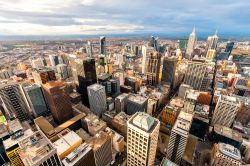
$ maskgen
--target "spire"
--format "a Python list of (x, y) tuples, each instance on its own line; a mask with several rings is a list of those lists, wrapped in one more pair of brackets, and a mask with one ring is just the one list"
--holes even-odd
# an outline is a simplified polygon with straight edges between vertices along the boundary
[(217, 36), (218, 32), (218, 27), (215, 32), (214, 37), (219, 37)]
[(193, 28), (193, 32), (191, 33), (195, 33), (195, 25)]

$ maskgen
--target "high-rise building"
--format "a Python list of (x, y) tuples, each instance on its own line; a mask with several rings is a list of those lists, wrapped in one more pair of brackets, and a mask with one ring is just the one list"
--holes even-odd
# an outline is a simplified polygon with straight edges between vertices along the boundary
[(99, 84), (94, 84), (87, 87), (88, 91), (88, 94), (90, 106), (90, 110), (95, 114), (99, 116), (106, 111), (107, 107), (106, 98), (105, 87)]
[(209, 60), (215, 59), (214, 58), (216, 55), (216, 49), (208, 49), (207, 51), (206, 58)]
[(196, 43), (197, 39), (195, 31), (195, 28), (193, 28), (193, 30), (189, 37), (186, 51), (186, 57), (187, 59), (191, 59), (193, 55), (192, 56)]
[(122, 94), (116, 97), (115, 100), (115, 109), (117, 113), (121, 112), (125, 112), (126, 111), (127, 99), (129, 95), (126, 93), (122, 93)]
[(46, 66), (46, 60), (42, 57), (38, 57), (40, 58), (31, 58), (30, 61), (32, 68), (41, 68)]
[(65, 89), (66, 87), (65, 83), (62, 81), (56, 81), (52, 82), (49, 82), (45, 84), (42, 85), (42, 88), (45, 99), (49, 107), (53, 117), (56, 122), (60, 124), (63, 123), (73, 117), (72, 104), (71, 106), (70, 98), (68, 94)]
[(29, 120), (30, 118), (29, 114), (28, 113), (28, 108), (23, 97), (21, 90), (20, 85), (14, 82), (8, 82), (4, 83), (1, 83), (0, 86), (0, 97), (3, 103), (3, 106), (7, 117), (16, 117), (21, 121)]
[(76, 59), (72, 61), (72, 69), (73, 77), (77, 85), (77, 91), (80, 95), (81, 93), (82, 102), (84, 105), (89, 106), (89, 102), (88, 97), (87, 87), (93, 84), (97, 83), (97, 79), (95, 63), (95, 59), (91, 58), (86, 58), (84, 59)]
[(47, 165), (60, 166), (62, 165), (58, 157), (56, 149), (55, 149), (51, 143), (42, 132), (38, 131), (33, 134), (25, 138), (18, 143), (20, 148), (18, 152), (19, 155), (25, 166), (40, 166)]
[(56, 66), (57, 70), (58, 74), (59, 74), (61, 79), (65, 79), (69, 77), (68, 70), (68, 66), (65, 64), (59, 64)]
[(184, 84), (190, 85), (192, 87), (196, 90), (200, 90), (202, 83), (204, 77), (207, 69), (207, 64), (203, 62), (194, 61), (190, 61), (189, 63), (188, 61), (188, 66), (184, 80)]
[(234, 42), (232, 41), (228, 41), (225, 49), (225, 52), (228, 52), (229, 54), (230, 55), (232, 51), (234, 46)]
[(6, 154), (8, 157), (12, 166), (24, 166), (24, 164), (21, 159), (21, 158), (18, 153), (20, 149), (18, 142), (19, 142), (24, 139), (32, 135), (33, 133), (34, 132), (30, 129), (24, 131), (24, 129), (20, 125), (22, 124), (14, 123), (18, 126), (15, 126), (15, 130), (16, 129), (11, 137), (3, 141), (3, 143), (5, 150)]
[(33, 113), (34, 116), (37, 117), (46, 114), (48, 111), (48, 109), (42, 92), (41, 87), (35, 84), (31, 85), (33, 84), (24, 83), (23, 85), (22, 83), (22, 88), (24, 93), (24, 97), (29, 108)]
[(86, 51), (89, 57), (92, 57), (93, 55), (93, 47), (91, 41), (87, 41), (86, 47)]
[(94, 151), (95, 163), (96, 166), (104, 166), (109, 165), (112, 161), (112, 146), (111, 137), (106, 133), (102, 131), (101, 131), (89, 140), (88, 143), (93, 150)]
[(154, 86), (158, 84), (159, 82), (160, 67), (161, 63), (161, 55), (159, 53), (155, 52), (153, 53), (151, 53), (147, 60), (147, 71), (146, 69), (147, 82), (149, 85)]
[(182, 40), (179, 40), (178, 44), (179, 42), (179, 48), (182, 49), (186, 49), (187, 47), (188, 40), (184, 39), (180, 39)]
[(146, 74), (147, 68), (147, 60), (148, 58), (151, 54), (152, 53), (155, 51), (153, 47), (142, 46), (142, 65), (141, 63), (142, 69), (142, 73), (145, 74)]
[(217, 45), (218, 41), (217, 30), (213, 36), (209, 36), (207, 40), (206, 50), (213, 49), (214, 51), (217, 47)]
[(147, 112), (147, 109), (148, 99), (144, 97), (137, 95), (130, 95), (127, 100), (127, 113), (128, 115), (132, 115), (137, 112)]
[(189, 132), (192, 123), (193, 115), (193, 114), (182, 111), (181, 111), (171, 131), (170, 139), (168, 144), (167, 157), (170, 160), (174, 162), (179, 165), (185, 150), (187, 143)]
[(221, 95), (218, 100), (213, 114), (211, 125), (219, 124), (224, 126), (229, 127), (231, 126), (235, 119), (236, 115), (240, 108), (240, 104), (237, 98), (238, 97), (236, 97)]
[(54, 67), (59, 64), (59, 59), (58, 55), (56, 55), (52, 54), (54, 55), (49, 55), (50, 62), (52, 67)]
[(241, 155), (240, 150), (228, 144), (220, 143), (219, 144), (215, 144), (213, 149), (212, 156), (212, 160), (211, 165), (214, 166), (240, 166), (242, 164), (241, 161)]
[(47, 68), (37, 68), (39, 69), (34, 69), (34, 71), (32, 73), (33, 78), (35, 82), (35, 83), (40, 85), (44, 84), (49, 81), (54, 81), (56, 80), (55, 71), (51, 69)]
[(161, 81), (168, 84), (172, 87), (173, 87), (175, 76), (176, 69), (178, 60), (176, 59), (178, 58), (172, 57), (165, 57), (163, 61), (162, 75), (162, 79)]
[(154, 48), (156, 52), (157, 50), (158, 52), (158, 37), (151, 36), (150, 46)]
[(106, 37), (105, 36), (101, 36), (100, 39), (100, 54), (102, 55), (106, 55)]
[(154, 165), (155, 157), (157, 148), (158, 136), (159, 135), (160, 123), (158, 119), (156, 119), (145, 113), (139, 112), (137, 112), (129, 119), (127, 123), (128, 127), (127, 140), (127, 165), (130, 166), (150, 166)]

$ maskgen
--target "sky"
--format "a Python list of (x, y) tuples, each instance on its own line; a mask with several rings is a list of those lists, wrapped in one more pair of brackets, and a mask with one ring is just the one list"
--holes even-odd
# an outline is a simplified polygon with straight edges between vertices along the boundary
[(250, 36), (250, 0), (0, 0), (0, 35), (76, 35), (80, 34), (84, 35), (127, 34), (158, 34), (189, 34), (195, 26), (198, 33), (205, 34), (213, 34), (216, 29), (218, 29), (219, 34), (223, 34), (245, 36)]

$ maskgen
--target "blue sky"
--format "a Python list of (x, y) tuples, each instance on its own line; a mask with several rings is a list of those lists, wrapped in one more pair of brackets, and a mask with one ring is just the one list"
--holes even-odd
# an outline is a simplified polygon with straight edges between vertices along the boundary
[(246, 36), (250, 36), (250, 0), (158, 0), (0, 0), (0, 35), (61, 35), (82, 34), (86, 35), (107, 34), (133, 34), (146, 33), (187, 34), (192, 31), (194, 25), (200, 34), (213, 34), (217, 27), (220, 34)]

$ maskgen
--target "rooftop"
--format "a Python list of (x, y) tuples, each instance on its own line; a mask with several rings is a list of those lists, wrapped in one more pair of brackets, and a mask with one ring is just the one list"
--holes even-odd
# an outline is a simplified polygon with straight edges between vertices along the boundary
[(241, 142), (243, 141), (242, 136), (241, 134), (236, 131), (232, 130), (232, 129), (225, 126), (220, 125), (216, 124), (214, 126), (214, 130), (216, 133), (225, 137), (227, 137), (236, 141)]
[(89, 138), (88, 144), (92, 147), (94, 151), (97, 151), (101, 146), (102, 148), (103, 143), (104, 145), (108, 139), (112, 139), (108, 136), (108, 134), (102, 131), (100, 132), (90, 139)]
[(234, 159), (235, 160), (240, 161), (241, 159), (241, 155), (239, 149), (238, 149), (231, 145), (222, 143), (219, 143), (218, 146), (220, 153), (222, 153), (224, 155)]
[(27, 161), (29, 165), (36, 165), (37, 162), (41, 160), (49, 154), (47, 153), (53, 152), (51, 151), (55, 150), (51, 144), (45, 137), (43, 134), (38, 131), (33, 134), (19, 142), (19, 145), (20, 149), (19, 154), (25, 164)]
[(193, 116), (193, 114), (187, 112), (181, 111), (179, 114), (179, 115), (174, 125), (173, 130), (174, 130), (180, 134), (182, 134), (186, 136), (188, 135), (190, 127), (191, 127)]
[(139, 104), (142, 104), (146, 102), (147, 100), (147, 98), (137, 95), (130, 95), (128, 98), (128, 100), (135, 102)]
[(142, 128), (147, 131), (153, 126), (154, 122), (154, 118), (147, 114), (143, 112), (139, 112), (134, 118), (133, 120), (133, 124), (134, 124), (138, 127)]
[(91, 89), (95, 91), (96, 91), (100, 90), (104, 88), (105, 87), (101, 85), (96, 83), (96, 84), (91, 85), (86, 88)]

